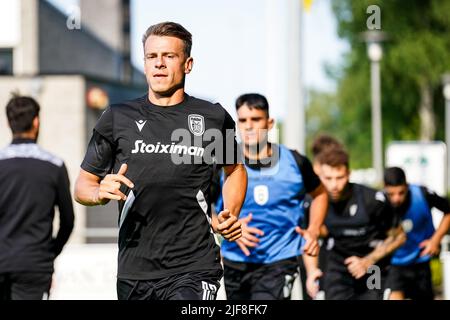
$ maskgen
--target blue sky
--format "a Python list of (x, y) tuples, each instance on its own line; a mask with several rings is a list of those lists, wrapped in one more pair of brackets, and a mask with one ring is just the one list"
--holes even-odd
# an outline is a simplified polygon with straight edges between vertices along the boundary
[[(267, 13), (264, 4), (266, 0), (219, 0), (215, 1), (201, 0), (167, 0), (163, 1), (131, 0), (132, 27), (132, 59), (135, 66), (142, 67), (142, 51), (141, 36), (149, 25), (159, 22), (169, 20), (181, 23), (193, 34), (194, 45), (192, 54), (195, 60), (194, 69), (187, 82), (187, 91), (194, 95), (223, 103), (227, 109), (231, 110), (235, 99), (240, 93), (251, 91), (265, 93), (267, 86), (264, 70), (267, 63), (280, 63), (280, 72), (286, 72), (289, 67), (284, 61), (267, 61), (266, 49)], [(314, 0), (310, 11), (303, 14), (303, 41), (302, 62), (304, 70), (302, 74), (305, 87), (328, 91), (335, 91), (335, 85), (326, 75), (323, 67), (324, 63), (338, 64), (343, 54), (348, 48), (346, 43), (336, 37), (336, 23), (331, 10), (331, 0)], [(78, 3), (78, 0), (50, 0), (64, 12), (71, 6)], [(284, 12), (281, 7), (279, 11), (268, 14), (278, 15), (271, 23), (283, 21)], [(275, 108), (273, 115), (277, 118), (285, 117), (284, 108)], [(277, 45), (283, 50), (284, 45), (280, 40)], [(281, 58), (285, 53), (280, 53)]]

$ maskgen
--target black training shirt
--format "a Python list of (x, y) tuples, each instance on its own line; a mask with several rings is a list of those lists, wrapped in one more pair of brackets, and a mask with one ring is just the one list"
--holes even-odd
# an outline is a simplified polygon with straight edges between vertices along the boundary
[(102, 178), (112, 171), (116, 173), (124, 162), (129, 166), (125, 176), (136, 185), (131, 191), (124, 185), (121, 190), (128, 196), (127, 202), (119, 201), (120, 218), (118, 277), (126, 279), (156, 279), (183, 272), (206, 270), (221, 270), (219, 250), (210, 225), (210, 186), (215, 162), (220, 165), (238, 163), (235, 136), (235, 124), (230, 115), (218, 104), (212, 104), (185, 94), (184, 101), (174, 106), (165, 107), (154, 105), (148, 99), (147, 95), (132, 101), (110, 106), (103, 114), (96, 126), (81, 168)]
[[(70, 191), (70, 185), (66, 167), (61, 159), (45, 151), (31, 140), (21, 139), (15, 139), (13, 143), (0, 151), (0, 273), (9, 272), (53, 272), (53, 260), (61, 252), (73, 229), (74, 215)], [(53, 232), (54, 206), (58, 206), (60, 214), (60, 227), (56, 238), (52, 237)]]

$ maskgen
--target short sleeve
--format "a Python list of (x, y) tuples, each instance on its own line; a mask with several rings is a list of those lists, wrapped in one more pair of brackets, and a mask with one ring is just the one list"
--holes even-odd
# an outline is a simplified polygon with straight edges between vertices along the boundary
[(102, 114), (97, 122), (95, 128), (94, 126), (94, 131), (95, 131), (101, 135), (106, 139), (112, 144), (114, 144), (113, 125), (113, 113), (111, 107), (108, 107)]
[(430, 208), (435, 208), (439, 210), (443, 213), (446, 214), (450, 213), (450, 205), (448, 199), (445, 198), (438, 195), (433, 191), (425, 187), (421, 187), (423, 194), (424, 194)]
[(87, 151), (81, 166), (82, 169), (99, 177), (103, 178), (110, 173), (113, 167), (115, 159), (114, 157), (115, 151), (115, 146), (111, 143), (105, 137), (94, 130), (93, 134), (90, 141), (88, 145)]
[(382, 239), (386, 235), (388, 230), (397, 226), (398, 224), (398, 217), (392, 207), (387, 200), (385, 195), (382, 191), (372, 190), (366, 189), (367, 191), (365, 198), (367, 199), (366, 205), (372, 218), (372, 222), (378, 231)]
[(300, 154), (296, 150), (291, 150), (292, 153), (295, 159), (300, 171), (304, 181), (306, 192), (311, 193), (319, 187), (321, 183), (320, 178), (316, 175), (314, 171), (311, 163), (308, 158)]

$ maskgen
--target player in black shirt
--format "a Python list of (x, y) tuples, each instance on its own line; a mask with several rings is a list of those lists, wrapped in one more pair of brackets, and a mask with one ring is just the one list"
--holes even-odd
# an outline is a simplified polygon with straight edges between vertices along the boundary
[[(245, 167), (240, 163), (235, 138), (235, 124), (230, 115), (218, 104), (214, 104), (187, 95), (184, 90), (185, 77), (191, 70), (194, 62), (189, 53), (192, 43), (191, 34), (179, 24), (167, 22), (151, 26), (144, 35), (145, 71), (149, 87), (148, 94), (132, 101), (110, 106), (103, 114), (95, 127), (76, 186), (76, 200), (85, 205), (102, 205), (111, 200), (119, 200), (119, 216), (118, 299), (180, 299), (207, 300), (214, 299), (223, 273), (220, 261), (220, 250), (215, 241), (213, 230), (219, 232), (232, 242), (241, 236), (240, 224), (237, 219), (245, 196), (247, 181)], [(210, 188), (213, 171), (216, 166), (222, 166), (228, 176), (224, 187), (225, 209), (219, 215), (218, 223), (211, 224)]]
[[(335, 138), (327, 134), (319, 134), (313, 141), (311, 148), (313, 158), (312, 161), (313, 168), (316, 175), (320, 175), (320, 170), (319, 155), (327, 150), (332, 148), (337, 149), (343, 149), (343, 145)], [(326, 266), (326, 250), (322, 248), (319, 252), (319, 269), (316, 269), (316, 275), (312, 275), (308, 278), (313, 279), (319, 277), (319, 281), (317, 283), (309, 285), (316, 287), (317, 294), (315, 295), (318, 300), (323, 299), (323, 282), (321, 277), (322, 273), (320, 270), (325, 270)], [(300, 276), (302, 289), (303, 295), (302, 293), (303, 300), (310, 300), (311, 298), (307, 291), (306, 283), (307, 281), (306, 271), (303, 259), (299, 259)], [(306, 195), (302, 204), (304, 212), (304, 217), (303, 221), (299, 222), (303, 228), (307, 228), (309, 225), (309, 218), (312, 199), (310, 195)], [(319, 247), (323, 245), (323, 238), (326, 237), (326, 228), (323, 224), (320, 229)]]
[[(367, 187), (349, 182), (348, 154), (343, 150), (334, 148), (326, 151), (319, 156), (320, 168), (320, 177), (329, 194), (329, 206), (325, 224), (328, 233), (326, 241), (322, 248), (327, 249), (326, 260), (326, 270), (323, 270), (323, 282), (326, 300), (371, 299), (381, 299), (383, 295), (382, 283), (385, 278), (375, 279), (372, 283), (371, 273), (368, 273), (370, 267), (376, 264), (379, 268), (379, 276), (383, 275), (388, 262), (387, 256), (400, 246), (405, 240), (405, 236), (400, 227), (394, 228), (394, 216), (387, 205), (383, 193)], [(307, 285), (309, 293), (313, 296), (317, 293), (317, 286), (313, 284), (321, 274), (317, 269), (317, 258), (304, 256), (305, 263), (308, 275)]]
[[(36, 101), (29, 97), (14, 97), (7, 103), (7, 118), (13, 134), (13, 142), (8, 146), (0, 150), (0, 300), (35, 300), (48, 299), (52, 277), (54, 260), (61, 252), (73, 229), (74, 215), (68, 175), (63, 160), (45, 151), (36, 144), (39, 131), (39, 113), (40, 107)], [(60, 223), (57, 235), (53, 238), (53, 222), (55, 213), (54, 206), (59, 208)]]

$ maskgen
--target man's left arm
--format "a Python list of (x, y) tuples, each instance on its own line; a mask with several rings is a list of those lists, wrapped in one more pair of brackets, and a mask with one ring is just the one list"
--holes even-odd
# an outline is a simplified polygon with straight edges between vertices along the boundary
[(309, 223), (307, 229), (303, 230), (299, 227), (295, 228), (297, 232), (302, 235), (306, 242), (303, 248), (303, 252), (308, 255), (314, 256), (318, 255), (319, 251), (318, 239), (320, 234), (321, 227), (322, 227), (327, 214), (328, 206), (328, 196), (326, 190), (321, 183), (314, 191), (309, 193), (313, 199), (312, 200), (310, 208)]
[(309, 210), (309, 222), (306, 230), (301, 229), (300, 226), (296, 226), (296, 230), (306, 241), (303, 247), (303, 252), (308, 255), (315, 256), (319, 254), (319, 247), (318, 240), (328, 209), (328, 195), (320, 179), (315, 173), (311, 163), (307, 157), (301, 155), (296, 151), (291, 151), (294, 158), (301, 173), (306, 191), (313, 198)]
[(427, 239), (420, 243), (420, 248), (422, 248), (421, 256), (430, 255), (434, 256), (438, 254), (440, 250), (440, 244), (443, 238), (449, 230), (450, 226), (450, 205), (448, 200), (438, 195), (434, 192), (428, 189), (424, 188), (422, 189), (424, 194), (430, 208), (434, 207), (444, 213), (444, 215), (438, 227), (434, 233), (431, 238)]
[(213, 229), (224, 237), (227, 241), (234, 241), (240, 238), (242, 234), (241, 224), (238, 220), (241, 208), (245, 199), (247, 188), (247, 175), (245, 167), (243, 164), (224, 165), (225, 179), (223, 186), (222, 193), (224, 208), (222, 212), (218, 213), (217, 217), (217, 221), (213, 221)]
[[(386, 203), (386, 200), (383, 195), (383, 201), (377, 199), (374, 211), (378, 227), (382, 233), (386, 235), (385, 239), (374, 248), (370, 253), (363, 257), (352, 256), (346, 259), (345, 262), (348, 270), (352, 275), (356, 279), (362, 278), (370, 267), (391, 254), (402, 245), (406, 242), (406, 234), (399, 222), (398, 217), (392, 209), (393, 208)], [(377, 192), (378, 197), (383, 193)]]
[(57, 192), (56, 203), (58, 207), (60, 216), (59, 223), (59, 229), (55, 239), (53, 241), (53, 249), (56, 257), (60, 254), (64, 246), (68, 240), (72, 232), (74, 225), (74, 212), (71, 194), (70, 189), (70, 184), (68, 175), (67, 170), (64, 164), (59, 169)]

